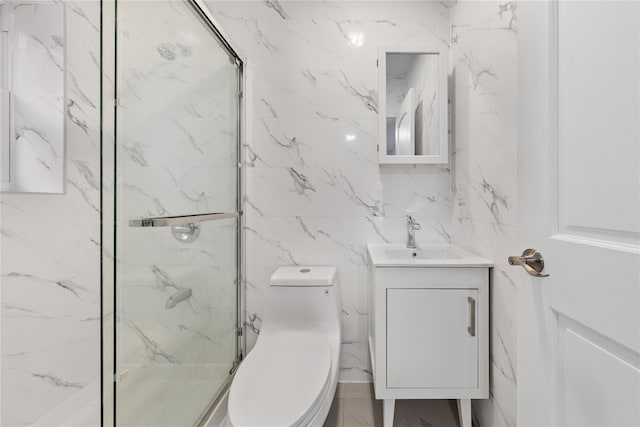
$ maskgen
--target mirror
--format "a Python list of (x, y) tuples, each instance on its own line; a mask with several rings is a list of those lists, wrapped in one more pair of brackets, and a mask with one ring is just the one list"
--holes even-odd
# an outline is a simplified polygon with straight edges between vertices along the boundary
[(57, 0), (25, 1), (4, 1), (0, 2), (0, 191), (23, 193), (64, 193), (64, 121), (65, 97), (65, 5)]
[(447, 64), (445, 54), (439, 50), (415, 49), (381, 48), (379, 58), (380, 135), (381, 139), (378, 149), (381, 164), (390, 163), (396, 164), (400, 163), (411, 164), (421, 163), (442, 164), (448, 163), (447, 92)]

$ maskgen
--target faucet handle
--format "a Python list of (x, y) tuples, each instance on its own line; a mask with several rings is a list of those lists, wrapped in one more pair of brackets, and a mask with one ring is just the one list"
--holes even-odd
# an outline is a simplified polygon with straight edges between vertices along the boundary
[(405, 216), (407, 220), (407, 224), (413, 228), (415, 230), (420, 230), (421, 228), (420, 224), (416, 222), (414, 218), (410, 215), (405, 215)]

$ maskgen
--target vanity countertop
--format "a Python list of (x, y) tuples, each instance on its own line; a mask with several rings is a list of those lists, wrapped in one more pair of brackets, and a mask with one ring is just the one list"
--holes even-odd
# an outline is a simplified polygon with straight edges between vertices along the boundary
[(463, 249), (453, 245), (440, 243), (438, 244), (419, 244), (415, 249), (408, 248), (402, 244), (368, 244), (367, 248), (370, 261), (375, 267), (491, 267), (495, 264), (488, 260), (473, 254)]

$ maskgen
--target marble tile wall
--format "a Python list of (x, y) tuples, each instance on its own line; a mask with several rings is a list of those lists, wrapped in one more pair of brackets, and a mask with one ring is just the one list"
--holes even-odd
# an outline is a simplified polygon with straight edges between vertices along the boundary
[(343, 347), (340, 381), (372, 381), (367, 344), (366, 244), (370, 242), (404, 242), (406, 238), (404, 214), (410, 211), (423, 226), (416, 236), (418, 242), (449, 241), (452, 215), (451, 176), (447, 167), (429, 165), (413, 166), (378, 166), (376, 147), (378, 139), (377, 108), (377, 57), (379, 45), (414, 45), (420, 41), (449, 49), (450, 25), (448, 3), (400, 1), (352, 2), (207, 1), (215, 18), (248, 61), (249, 78), (247, 92), (249, 119), (244, 161), (246, 180), (246, 230), (248, 348), (252, 347), (259, 330), (270, 276), (278, 266), (290, 264), (337, 265), (344, 306)]
[(516, 422), (516, 281), (520, 272), (508, 266), (507, 257), (522, 252), (516, 244), (517, 172), (516, 144), (517, 2), (473, 1), (458, 1), (452, 9), (452, 83), (453, 127), (452, 168), (454, 172), (454, 211), (452, 229), (452, 242), (495, 262), (491, 288), (490, 386), (491, 400), (474, 401), (474, 413), (481, 426), (514, 426)]
[(100, 84), (99, 48), (100, 3), (96, 1), (64, 2), (66, 8), (67, 30), (66, 48), (67, 60), (65, 125), (66, 129), (66, 193), (61, 195), (23, 194), (0, 194), (0, 207), (1, 349), (1, 379), (0, 423), (4, 426), (23, 426), (33, 424), (57, 408), (82, 400), (74, 410), (84, 409), (84, 418), (64, 425), (99, 425), (100, 388), (96, 384), (100, 375), (100, 200), (100, 122), (99, 118)]

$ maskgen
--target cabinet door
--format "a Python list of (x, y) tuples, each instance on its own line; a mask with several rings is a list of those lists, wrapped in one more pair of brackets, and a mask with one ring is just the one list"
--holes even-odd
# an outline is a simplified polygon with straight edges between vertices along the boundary
[[(476, 388), (478, 384), (478, 311), (473, 306), (478, 303), (478, 293), (476, 289), (387, 289), (387, 388)], [(475, 325), (475, 331), (469, 329)]]

